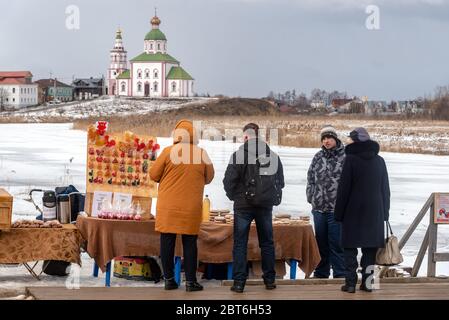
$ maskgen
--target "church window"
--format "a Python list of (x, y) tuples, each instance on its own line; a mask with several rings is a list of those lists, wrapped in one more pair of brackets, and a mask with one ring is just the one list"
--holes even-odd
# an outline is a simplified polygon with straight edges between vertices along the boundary
[(139, 82), (137, 86), (137, 91), (140, 92), (142, 91), (142, 84)]
[(146, 69), (145, 72), (145, 78), (150, 78), (150, 73), (148, 69)]
[(154, 72), (154, 78), (157, 79), (158, 77), (158, 73), (157, 69), (154, 69), (153, 74)]
[(14, 94), (16, 90), (16, 88), (12, 88), (12, 93)]
[(114, 74), (114, 77), (117, 73), (115, 70), (113, 74)]
[(121, 91), (124, 92), (126, 91), (126, 87), (124, 82), (122, 82), (121, 87)]
[(154, 92), (158, 92), (158, 83), (156, 82), (154, 82), (154, 84), (153, 88)]
[(150, 50), (153, 50), (153, 43), (151, 43), (150, 46)]
[(161, 49), (160, 44), (159, 42), (158, 44), (158, 50), (160, 50)]
[(138, 73), (138, 78), (142, 78), (142, 72), (139, 68)]
[(172, 92), (176, 92), (176, 82), (172, 82)]

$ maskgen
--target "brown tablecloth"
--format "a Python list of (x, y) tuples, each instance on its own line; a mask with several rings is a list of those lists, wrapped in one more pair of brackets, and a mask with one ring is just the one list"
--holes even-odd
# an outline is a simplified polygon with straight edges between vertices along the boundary
[(14, 228), (0, 231), (0, 264), (12, 264), (46, 260), (57, 260), (80, 264), (81, 266), (80, 250), (80, 246), (82, 239), (77, 229), (74, 225), (64, 225), (63, 228)]
[[(77, 222), (77, 226), (82, 236), (87, 242), (86, 250), (104, 273), (106, 264), (114, 258), (122, 256), (158, 256), (160, 251), (160, 234), (154, 230), (155, 220), (141, 221), (127, 221), (98, 219), (79, 216)], [(307, 276), (311, 274), (320, 261), (320, 255), (311, 225), (274, 225), (274, 239), (276, 256), (276, 260), (283, 260), (294, 259), (299, 261), (298, 265)], [(202, 223), (198, 239), (198, 260), (207, 263), (223, 263), (232, 261), (233, 233), (233, 226), (229, 224)], [(252, 224), (248, 244), (248, 261), (260, 261), (260, 252), (255, 225)], [(176, 255), (182, 257), (182, 247), (180, 237), (177, 238)]]

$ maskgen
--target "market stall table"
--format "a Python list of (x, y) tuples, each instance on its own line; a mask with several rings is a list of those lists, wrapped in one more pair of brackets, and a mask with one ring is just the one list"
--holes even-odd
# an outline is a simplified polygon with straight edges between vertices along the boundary
[[(39, 261), (48, 260), (53, 260), (64, 261), (81, 265), (80, 251), (81, 237), (75, 225), (66, 224), (61, 228), (13, 228), (0, 231), (0, 264), (23, 264), (32, 275), (38, 279), (40, 276), (35, 273), (34, 269)], [(33, 266), (28, 265), (31, 262), (35, 262)]]
[[(79, 216), (77, 220), (77, 226), (83, 238), (87, 241), (86, 250), (95, 261), (94, 276), (98, 276), (98, 267), (102, 272), (106, 272), (106, 286), (110, 285), (111, 262), (115, 257), (128, 256), (160, 256), (160, 234), (155, 231), (155, 220), (134, 221), (110, 220)], [(274, 232), (274, 241), (277, 260), (291, 260), (290, 278), (296, 278), (296, 265), (309, 277), (319, 262), (320, 257), (312, 226), (308, 224), (284, 224), (273, 226)], [(232, 274), (232, 268), (233, 224), (202, 223), (198, 239), (198, 259), (205, 263), (228, 263), (228, 279)], [(248, 244), (248, 261), (260, 261), (260, 252), (255, 225), (252, 224)], [(180, 282), (180, 258), (182, 254), (182, 245), (178, 236), (175, 254), (175, 266), (176, 280)]]

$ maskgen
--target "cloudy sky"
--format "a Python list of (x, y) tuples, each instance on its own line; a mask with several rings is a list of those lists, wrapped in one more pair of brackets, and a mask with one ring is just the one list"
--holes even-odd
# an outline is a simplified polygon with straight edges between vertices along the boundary
[[(150, 22), (155, 6), (162, 21), (161, 28), (168, 38), (168, 50), (195, 79), (197, 92), (248, 97), (266, 96), (270, 90), (279, 91), (294, 89), (308, 93), (314, 88), (334, 89), (373, 99), (406, 99), (433, 93), (436, 86), (449, 84), (449, 0), (239, 0), (57, 0), (0, 0), (0, 70), (31, 70), (37, 79), (49, 76), (50, 72), (63, 81), (70, 82), (73, 78), (105, 75), (109, 60), (109, 50), (113, 47), (116, 28), (120, 26), (123, 31), (124, 44), (130, 59), (143, 52), (143, 38), (150, 29)], [(75, 4), (80, 10), (80, 30), (66, 29), (66, 7)], [(366, 7), (372, 3), (380, 8), (380, 30), (368, 30)]]

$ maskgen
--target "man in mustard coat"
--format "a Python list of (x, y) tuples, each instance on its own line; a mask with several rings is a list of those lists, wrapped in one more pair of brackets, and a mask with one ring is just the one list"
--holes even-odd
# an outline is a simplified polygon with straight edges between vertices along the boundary
[(165, 289), (169, 290), (179, 288), (174, 278), (174, 257), (176, 238), (177, 233), (182, 235), (184, 259), (184, 266), (186, 277), (186, 291), (198, 291), (204, 289), (197, 281), (196, 275), (197, 265), (197, 239), (202, 219), (202, 205), (204, 186), (212, 181), (214, 176), (214, 167), (206, 151), (197, 146), (198, 140), (192, 122), (187, 120), (181, 120), (176, 125), (173, 136), (173, 145), (164, 149), (150, 169), (150, 178), (159, 183), (156, 213), (156, 231), (161, 232), (161, 257), (165, 281)]

